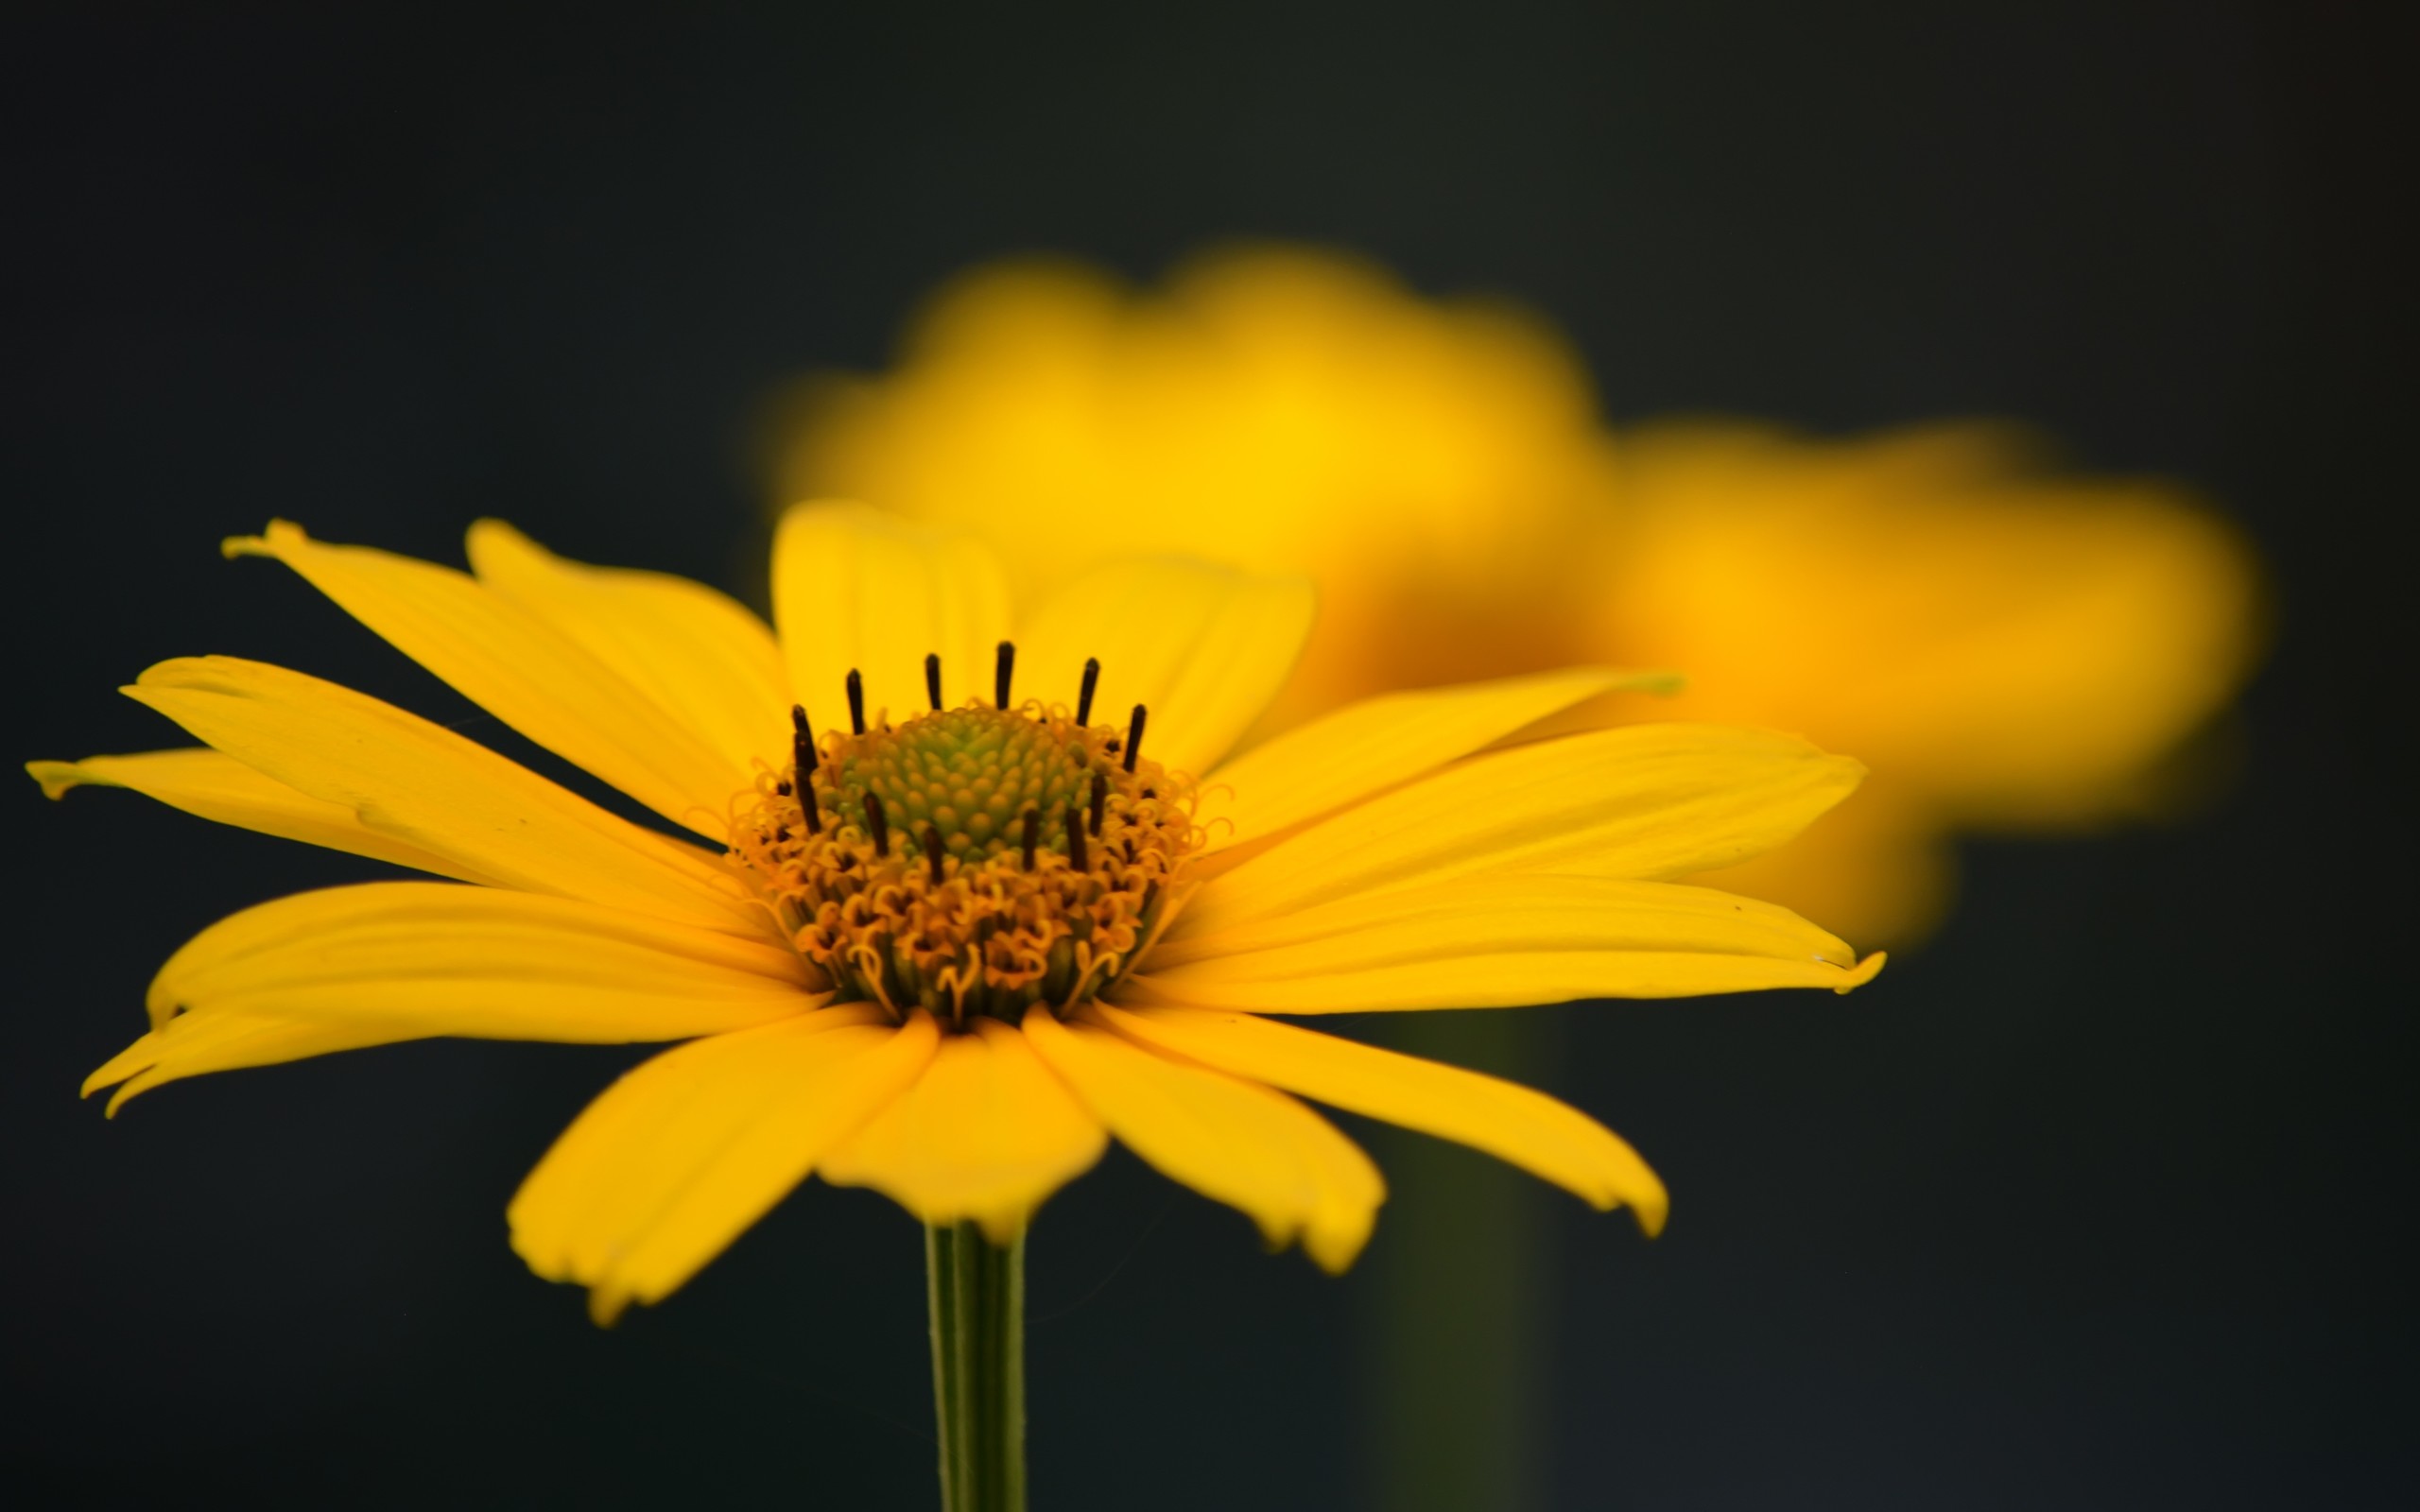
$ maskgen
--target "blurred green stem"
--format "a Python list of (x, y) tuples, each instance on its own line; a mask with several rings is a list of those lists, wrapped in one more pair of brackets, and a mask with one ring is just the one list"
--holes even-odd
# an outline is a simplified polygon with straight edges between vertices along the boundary
[(926, 1228), (926, 1252), (942, 1505), (945, 1512), (1023, 1512), (1027, 1504), (1024, 1442), (1024, 1238), (1006, 1247), (993, 1246), (974, 1224)]
[[(1370, 1380), (1372, 1469), (1382, 1512), (1525, 1512), (1543, 1504), (1551, 1246), (1545, 1191), (1524, 1174), (1461, 1147), (1406, 1133), (1392, 1138), (1382, 1154), (1391, 1190), (1361, 1352)], [(1553, 1027), (1532, 1012), (1472, 1011), (1403, 1015), (1384, 1025), (1385, 1042), (1400, 1051), (1530, 1081), (1550, 1060)]]

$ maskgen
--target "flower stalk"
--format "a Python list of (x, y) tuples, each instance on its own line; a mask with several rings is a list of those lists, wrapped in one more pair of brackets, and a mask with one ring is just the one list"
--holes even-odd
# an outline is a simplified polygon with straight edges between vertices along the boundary
[(1027, 1504), (1024, 1439), (1024, 1238), (1007, 1246), (994, 1246), (974, 1223), (926, 1226), (926, 1249), (942, 1494), (944, 1512), (1023, 1512)]

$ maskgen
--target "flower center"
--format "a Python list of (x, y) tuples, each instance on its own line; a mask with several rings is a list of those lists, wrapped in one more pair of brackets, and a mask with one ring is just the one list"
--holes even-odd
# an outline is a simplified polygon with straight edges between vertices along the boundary
[(1013, 648), (1002, 644), (995, 702), (940, 709), (938, 659), (925, 661), (932, 711), (868, 730), (859, 676), (850, 674), (851, 730), (816, 734), (800, 708), (791, 763), (760, 774), (753, 801), (733, 826), (732, 859), (748, 873), (811, 969), (812, 986), (843, 1001), (874, 1001), (899, 1018), (920, 1005), (955, 1029), (984, 1014), (1015, 1022), (1036, 1002), (1063, 1013), (1097, 995), (1124, 973), (1169, 916), (1184, 862), (1200, 846), (1192, 782), (1140, 755), (1147, 712), (1137, 705), (1126, 729), (1088, 723), (1098, 663), (1088, 663), (1078, 708), (1008, 700)]

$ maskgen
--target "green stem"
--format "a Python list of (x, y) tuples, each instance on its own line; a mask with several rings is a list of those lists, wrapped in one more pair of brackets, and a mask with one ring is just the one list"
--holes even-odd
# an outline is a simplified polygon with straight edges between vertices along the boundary
[[(1375, 1505), (1385, 1512), (1530, 1512), (1545, 1504), (1545, 1430), (1549, 1407), (1553, 1266), (1547, 1192), (1526, 1175), (1460, 1146), (1381, 1129), (1380, 1160), (1393, 1188), (1380, 1242), (1368, 1261), (1374, 1273), (1363, 1353), (1370, 1375)], [(1548, 1079), (1555, 1063), (1553, 1023), (1531, 1014), (1491, 1010), (1401, 1015), (1380, 1028), (1391, 1048), (1528, 1082)]]
[(992, 1245), (974, 1224), (926, 1227), (926, 1253), (943, 1512), (1025, 1512), (1026, 1501), (1023, 1344), (1024, 1304), (1024, 1239), (1005, 1248)]

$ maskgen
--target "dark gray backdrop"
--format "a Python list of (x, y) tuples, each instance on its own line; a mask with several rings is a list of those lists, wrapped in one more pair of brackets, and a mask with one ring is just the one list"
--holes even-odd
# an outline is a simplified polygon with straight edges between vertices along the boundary
[[(1560, 1207), (1549, 1487), (1569, 1507), (2389, 1506), (2412, 1494), (2408, 934), (2410, 356), (2413, 344), (2409, 11), (2174, 3), (1866, 9), (1692, 4), (1021, 9), (524, 9), (509, 14), (50, 7), (13, 21), (4, 66), (15, 756), (67, 756), (163, 744), (164, 726), (109, 690), (163, 655), (220, 651), (291, 661), (456, 719), (469, 709), (269, 566), (218, 562), (216, 538), (284, 514), (326, 536), (454, 559), (467, 521), (499, 512), (566, 553), (731, 580), (755, 547), (748, 427), (768, 388), (808, 365), (875, 366), (915, 296), (972, 259), (1052, 248), (1148, 274), (1205, 238), (1279, 234), (1362, 248), (1432, 290), (1493, 289), (1534, 302), (1575, 334), (1616, 416), (1720, 408), (1839, 431), (1977, 410), (2041, 421), (2097, 469), (2172, 472), (2225, 499), (2273, 558), (2285, 632), (2248, 704), (2246, 780), (2201, 826), (2079, 845), (1978, 845), (1956, 923), (1861, 995), (1558, 1009), (1563, 1091), (1651, 1151), (1681, 1204), (1664, 1241)], [(818, 1187), (786, 1205), (672, 1304), (601, 1333), (505, 1249), (502, 1202), (553, 1134), (631, 1052), (440, 1042), (182, 1085), (105, 1124), (74, 1083), (137, 1030), (144, 981), (169, 948), (222, 912), (364, 868), (100, 793), (49, 808), (26, 784), (7, 808), (15, 895), (0, 1123), (6, 1480), (45, 1505), (229, 1494), (255, 1503), (925, 1506), (931, 1494), (918, 1236), (883, 1200)], [(1043, 1507), (1352, 1505), (1364, 1484), (1349, 1318), (1370, 1282), (1261, 1255), (1245, 1223), (1116, 1159), (1052, 1206), (1033, 1246), (1036, 1490)]]

